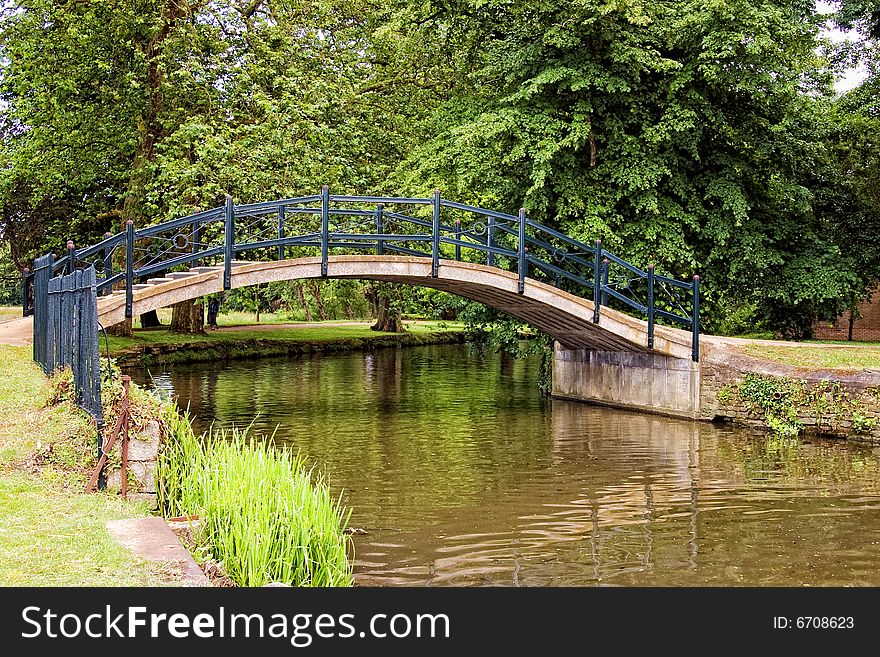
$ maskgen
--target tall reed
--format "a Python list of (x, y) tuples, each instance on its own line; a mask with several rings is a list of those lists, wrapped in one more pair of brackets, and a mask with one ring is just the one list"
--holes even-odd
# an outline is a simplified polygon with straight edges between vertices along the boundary
[(270, 582), (281, 582), (296, 586), (351, 586), (352, 577), (348, 554), (351, 539), (344, 533), (349, 517), (340, 500), (332, 498), (326, 482), (307, 466), (300, 456), (266, 442), (249, 440), (247, 430), (214, 430), (203, 436), (196, 436), (187, 417), (174, 410), (167, 417), (170, 432), (161, 450), (157, 467), (159, 499), (163, 512), (170, 516), (199, 515), (199, 522), (194, 537), (199, 547), (222, 564), (228, 576), (240, 586), (260, 586)]

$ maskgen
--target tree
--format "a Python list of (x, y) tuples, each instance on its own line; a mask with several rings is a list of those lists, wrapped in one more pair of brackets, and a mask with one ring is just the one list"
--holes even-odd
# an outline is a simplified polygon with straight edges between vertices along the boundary
[(389, 172), (403, 157), (414, 135), (410, 127), (440, 83), (430, 79), (430, 68), (411, 65), (424, 58), (404, 34), (386, 28), (391, 9), (356, 0), (321, 0), (296, 4), (280, 0), (97, 0), (88, 3), (25, 0), (0, 12), (0, 94), (6, 110), (0, 128), (4, 146), (0, 174), (1, 239), (14, 243), (14, 257), (20, 263), (49, 248), (59, 251), (69, 237), (79, 244), (95, 242), (105, 231), (117, 232), (128, 218), (138, 227), (221, 204), (228, 193), (241, 202), (312, 192), (325, 183), (350, 192), (376, 192)]
[(813, 204), (813, 191), (806, 185), (824, 155), (818, 121), (830, 92), (831, 74), (816, 55), (818, 21), (809, 3), (756, 1), (731, 3), (689, 1), (661, 3), (580, 0), (569, 4), (489, 1), (478, 5), (436, 5), (433, 29), (453, 35), (470, 57), (457, 91), (435, 116), (436, 137), (415, 152), (398, 174), (411, 185), (440, 185), (446, 194), (512, 211), (522, 204), (532, 215), (588, 242), (599, 238), (614, 251), (642, 266), (654, 262), (660, 272), (686, 277), (699, 272), (706, 282), (705, 316), (708, 330), (718, 325), (728, 304), (750, 302), (783, 331), (804, 321), (784, 322), (777, 316), (833, 316), (854, 285), (850, 265), (824, 237)]

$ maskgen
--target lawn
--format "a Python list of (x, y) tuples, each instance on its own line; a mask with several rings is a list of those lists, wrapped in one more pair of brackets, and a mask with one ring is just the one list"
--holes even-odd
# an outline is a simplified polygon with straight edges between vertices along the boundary
[[(114, 353), (151, 345), (172, 344), (213, 343), (217, 342), (254, 339), (267, 340), (285, 340), (311, 343), (340, 341), (348, 339), (361, 339), (397, 335), (369, 330), (369, 322), (339, 326), (337, 322), (328, 322), (326, 326), (318, 326), (310, 324), (297, 328), (268, 326), (264, 328), (256, 326), (251, 327), (243, 326), (234, 330), (210, 330), (203, 334), (177, 334), (165, 329), (136, 330), (132, 338), (113, 336), (108, 337), (110, 351)], [(421, 334), (462, 330), (464, 325), (448, 322), (419, 320), (405, 322), (408, 333)], [(102, 353), (105, 346), (103, 336), (101, 342)]]
[(19, 306), (0, 306), (0, 323), (16, 319), (22, 316), (22, 308)]
[[(110, 520), (150, 515), (147, 506), (104, 493), (86, 494), (81, 492), (84, 480), (81, 465), (84, 445), (90, 445), (94, 434), (83, 414), (68, 402), (49, 406), (50, 387), (42, 372), (31, 360), (30, 348), (0, 345), (0, 472), (0, 586), (149, 586), (178, 584), (177, 576), (159, 564), (138, 559), (111, 538), (103, 523)], [(35, 461), (35, 452), (42, 456)]]
[(809, 342), (773, 345), (759, 344), (748, 344), (738, 347), (751, 356), (782, 364), (821, 369), (836, 369), (856, 371), (867, 369), (880, 369), (880, 343), (824, 342), (813, 341)]

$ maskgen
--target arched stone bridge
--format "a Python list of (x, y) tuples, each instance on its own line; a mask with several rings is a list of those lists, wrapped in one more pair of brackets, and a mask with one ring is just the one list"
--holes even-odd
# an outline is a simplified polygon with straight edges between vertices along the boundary
[[(41, 287), (54, 275), (90, 265), (97, 271), (98, 319), (106, 327), (157, 308), (227, 290), (274, 281), (323, 278), (345, 278), (395, 282), (430, 287), (486, 304), (534, 326), (556, 339), (555, 394), (615, 404), (621, 395), (640, 396), (645, 399), (623, 405), (691, 416), (698, 415), (699, 341), (699, 277), (684, 281), (636, 267), (603, 248), (600, 240), (589, 245), (534, 221), (522, 210), (513, 215), (448, 201), (435, 192), (432, 198), (332, 196), (326, 186), (318, 195), (236, 206), (229, 197), (224, 206), (135, 231), (130, 222), (123, 233), (106, 235), (101, 243), (80, 249), (68, 242), (68, 253), (57, 259), (50, 255), (38, 259), (27, 283)], [(585, 393), (585, 383), (594, 384), (599, 377), (606, 389)], [(662, 388), (662, 400), (651, 397)]]
[[(517, 274), (482, 264), (440, 259), (437, 278), (431, 276), (431, 262), (425, 258), (409, 256), (341, 255), (328, 257), (326, 278), (372, 280), (426, 286), (480, 302), (530, 324), (548, 334), (568, 349), (597, 349), (609, 351), (651, 352), (646, 345), (646, 322), (610, 308), (603, 308), (599, 323), (593, 323), (594, 306), (592, 301), (527, 277), (523, 292), (519, 294)], [(223, 265), (205, 267), (148, 280), (133, 291), (132, 312), (136, 315), (184, 301), (223, 291)], [(230, 276), (232, 289), (270, 282), (321, 278), (321, 260), (316, 256), (265, 262), (235, 261)], [(656, 326), (653, 352), (680, 358), (691, 358), (691, 332), (663, 326)], [(125, 291), (120, 290), (98, 300), (99, 319), (106, 327), (125, 320)]]

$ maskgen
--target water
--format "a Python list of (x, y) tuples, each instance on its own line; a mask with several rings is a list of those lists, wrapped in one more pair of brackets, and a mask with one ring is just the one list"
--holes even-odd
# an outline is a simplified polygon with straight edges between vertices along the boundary
[(361, 585), (569, 585), (880, 585), (880, 450), (843, 442), (790, 440), (761, 436), (742, 430), (541, 398), (536, 388), (537, 362), (474, 354), (466, 346), (452, 345), (286, 359), (175, 366), (173, 372), (132, 372), (134, 378), (173, 391), (195, 416), (197, 428), (248, 424), (300, 449), (322, 469), (353, 511), (351, 525), (368, 531), (355, 537), (355, 577)]

